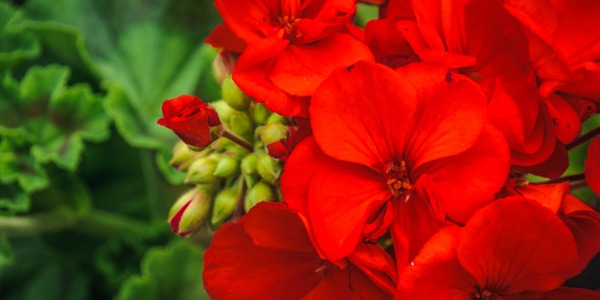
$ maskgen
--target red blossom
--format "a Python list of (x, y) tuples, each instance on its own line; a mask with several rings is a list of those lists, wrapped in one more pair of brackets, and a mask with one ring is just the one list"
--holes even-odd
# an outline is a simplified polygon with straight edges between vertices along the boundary
[[(285, 201), (291, 206), (306, 214), (315, 230), (316, 240), (326, 256), (334, 260), (350, 253), (360, 239), (377, 240), (391, 223), (398, 264), (405, 263), (446, 220), (465, 223), (475, 210), (489, 202), (501, 187), (508, 172), (508, 153), (505, 140), (485, 119), (485, 98), (477, 86), (462, 75), (450, 73), (443, 67), (421, 64), (413, 64), (395, 71), (372, 62), (359, 62), (351, 68), (336, 71), (316, 92), (310, 109), (314, 138), (307, 139), (296, 148), (287, 162), (282, 179), (282, 190)], [(399, 239), (407, 239), (411, 243), (400, 243)]]
[[(531, 200), (519, 197), (512, 197), (499, 200), (478, 211), (464, 228), (452, 226), (442, 229), (427, 243), (411, 265), (401, 275), (402, 281), (399, 286), (399, 294), (415, 299), (535, 299), (533, 292), (547, 292), (557, 288), (570, 276), (577, 257), (576, 245), (571, 233), (565, 224), (550, 210)], [(595, 291), (592, 295), (600, 294)]]
[(233, 39), (221, 36), (220, 32), (230, 37), (232, 33), (247, 44), (233, 72), (233, 79), (242, 90), (257, 101), (262, 102), (271, 110), (286, 116), (306, 116), (310, 97), (318, 85), (337, 67), (344, 67), (363, 59), (373, 59), (368, 47), (352, 34), (360, 30), (349, 23), (355, 12), (355, 2), (351, 0), (313, 0), (309, 1), (289, 0), (270, 1), (218, 0), (214, 3), (224, 20), (226, 27), (221, 26), (208, 40), (214, 44), (234, 46)]
[(236, 223), (228, 223), (221, 227), (214, 236), (211, 245), (205, 253), (203, 273), (204, 285), (210, 296), (216, 299), (390, 299), (394, 290), (396, 277), (393, 261), (385, 251), (374, 245), (361, 244), (348, 258), (333, 262), (324, 259), (313, 245), (310, 231), (307, 227), (302, 216), (280, 203), (260, 202)]
[(164, 101), (162, 106), (163, 118), (159, 119), (157, 123), (172, 130), (181, 140), (190, 146), (198, 148), (203, 148), (209, 145), (215, 138), (210, 131), (211, 128), (221, 125), (217, 112), (212, 108), (206, 104), (198, 97), (186, 95)]

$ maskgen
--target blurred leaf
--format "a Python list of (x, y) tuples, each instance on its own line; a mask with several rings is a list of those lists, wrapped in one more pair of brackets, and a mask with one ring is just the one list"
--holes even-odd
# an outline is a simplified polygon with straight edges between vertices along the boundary
[[(48, 177), (44, 169), (34, 158), (30, 153), (31, 143), (24, 138), (25, 134), (19, 134), (12, 136), (7, 135), (1, 136), (0, 145), (0, 183), (7, 184), (18, 183), (19, 187), (28, 194), (47, 187), (49, 183)], [(16, 190), (13, 194), (16, 196), (19, 194)], [(2, 204), (0, 201), (0, 208)], [(10, 208), (9, 204), (7, 207)]]
[(68, 207), (70, 211), (78, 213), (86, 213), (91, 210), (92, 201), (92, 197), (83, 181), (75, 174), (54, 167), (47, 170), (49, 176), (52, 180), (48, 188), (37, 192), (31, 195), (32, 203), (32, 210), (45, 211), (55, 210), (60, 207)]
[(13, 251), (11, 246), (6, 236), (4, 236), (0, 235), (0, 269), (11, 262), (13, 258)]
[(123, 285), (117, 297), (118, 300), (126, 300), (133, 299), (137, 300), (162, 299), (209, 299), (203, 287), (201, 276), (203, 251), (196, 246), (185, 240), (180, 239), (173, 242), (165, 248), (156, 248), (149, 250), (142, 263), (141, 270), (141, 275), (130, 278)]
[(5, 214), (7, 210), (9, 213), (22, 212), (28, 211), (30, 206), (30, 199), (27, 193), (17, 184), (3, 184), (0, 189), (0, 215)]
[(77, 168), (84, 145), (83, 140), (99, 142), (108, 137), (110, 120), (103, 110), (102, 99), (92, 93), (88, 85), (81, 84), (68, 88), (64, 86), (69, 75), (68, 68), (53, 65), (43, 68), (35, 67), (30, 68), (21, 83), (16, 94), (16, 83), (10, 76), (6, 76), (0, 89), (0, 93), (7, 96), (1, 107), (0, 117), (0, 134), (22, 134), (27, 136), (33, 144), (31, 151), (38, 163), (46, 163), (51, 161), (63, 168), (73, 171)]
[(171, 132), (156, 125), (156, 120), (161, 116), (160, 107), (163, 100), (194, 91), (203, 72), (210, 72), (211, 57), (206, 52), (214, 52), (206, 47), (201, 47), (203, 39), (219, 20), (211, 2), (188, 0), (183, 1), (153, 0), (122, 1), (112, 0), (79, 1), (75, 0), (31, 0), (26, 3), (25, 10), (30, 19), (40, 21), (53, 21), (72, 26), (81, 31), (86, 38), (85, 43), (94, 66), (99, 72), (110, 95), (107, 100), (107, 111), (115, 120), (120, 132), (130, 144), (138, 147), (153, 148), (160, 148), (172, 143), (175, 139)]
[(26, 239), (11, 240), (15, 249), (13, 261), (0, 270), (0, 287), (2, 287), (2, 299), (11, 300), (35, 300), (39, 299), (52, 300), (74, 300), (85, 299), (89, 292), (87, 275), (77, 268), (76, 263), (72, 257), (61, 257), (60, 253), (49, 247), (38, 238), (28, 238)]
[(17, 28), (11, 25), (11, 21), (15, 19), (19, 14), (17, 10), (13, 8), (8, 4), (4, 3), (0, 3), (0, 72), (11, 69), (13, 67), (22, 60), (34, 58), (39, 54), (40, 50), (39, 44), (35, 38), (30, 34), (24, 32), (22, 28)]

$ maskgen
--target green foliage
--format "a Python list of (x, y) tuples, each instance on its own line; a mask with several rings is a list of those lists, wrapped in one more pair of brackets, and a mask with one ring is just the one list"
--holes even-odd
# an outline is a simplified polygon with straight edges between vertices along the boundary
[(132, 277), (125, 282), (117, 297), (118, 300), (141, 299), (145, 300), (174, 299), (209, 299), (205, 292), (201, 283), (202, 257), (203, 251), (197, 247), (184, 240), (177, 240), (168, 245), (166, 248), (156, 248), (149, 251), (144, 258), (141, 268), (141, 275)]
[(12, 21), (19, 18), (19, 13), (9, 5), (4, 3), (0, 3), (0, 75), (3, 71), (8, 70), (18, 64), (20, 61), (36, 57), (40, 51), (39, 43), (37, 41), (31, 34), (24, 32), (22, 28), (17, 28), (12, 25)]

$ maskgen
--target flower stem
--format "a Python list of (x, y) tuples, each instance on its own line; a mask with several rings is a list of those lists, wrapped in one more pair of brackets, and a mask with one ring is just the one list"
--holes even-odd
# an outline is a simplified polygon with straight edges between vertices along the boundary
[(574, 140), (573, 142), (567, 145), (566, 146), (566, 150), (570, 150), (590, 140), (596, 136), (600, 136), (600, 127), (599, 127), (590, 131)]
[(230, 140), (242, 147), (250, 152), (251, 152), (255, 151), (252, 145), (241, 138), (228, 131), (227, 129), (223, 129), (221, 133), (221, 136)]
[(0, 215), (0, 234), (6, 234), (10, 236), (21, 236), (34, 235), (71, 229), (93, 236), (101, 238), (108, 238), (122, 234), (127, 232), (136, 234), (145, 230), (146, 225), (141, 222), (108, 212), (97, 210), (93, 210), (87, 213), (80, 214), (68, 209), (56, 209), (58, 210), (24, 216), (6, 217)]
[(530, 183), (533, 184), (552, 184), (559, 183), (567, 181), (572, 181), (570, 182), (576, 181), (583, 180), (585, 179), (585, 175), (582, 173), (577, 173), (579, 174), (574, 174), (554, 179), (549, 180), (544, 182), (534, 183)]

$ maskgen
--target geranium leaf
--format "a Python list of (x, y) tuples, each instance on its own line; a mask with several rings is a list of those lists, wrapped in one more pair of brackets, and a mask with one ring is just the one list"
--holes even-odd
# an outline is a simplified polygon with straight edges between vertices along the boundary
[(120, 300), (139, 299), (147, 300), (154, 299), (209, 299), (203, 287), (201, 277), (203, 250), (185, 240), (176, 240), (170, 244), (165, 248), (155, 248), (148, 251), (142, 262), (141, 271), (141, 275), (129, 278), (123, 285), (116, 299)]
[(0, 72), (11, 69), (13, 67), (22, 60), (34, 58), (39, 54), (40, 50), (38, 41), (30, 34), (23, 32), (23, 29), (12, 26), (12, 20), (18, 17), (18, 11), (5, 3), (0, 3)]

